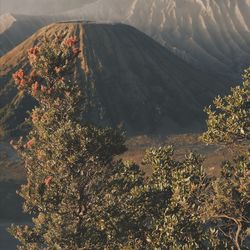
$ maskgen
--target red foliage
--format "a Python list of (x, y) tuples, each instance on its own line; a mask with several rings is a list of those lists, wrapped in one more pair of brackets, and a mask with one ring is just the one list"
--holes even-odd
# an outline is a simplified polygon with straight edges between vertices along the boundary
[(64, 45), (68, 47), (73, 47), (78, 41), (76, 37), (68, 37), (70, 38), (66, 38), (63, 42), (63, 46)]
[(39, 86), (38, 82), (35, 82), (32, 86), (32, 94), (35, 95), (36, 95), (39, 88)]
[(32, 148), (33, 144), (34, 146), (34, 140), (32, 139), (27, 142), (27, 146), (29, 149)]
[(13, 78), (18, 86), (20, 83), (21, 85), (21, 81), (23, 85), (24, 82), (21, 80), (24, 80), (25, 75), (23, 69), (19, 69), (16, 73), (13, 74)]
[(21, 79), (19, 83), (20, 85), (20, 86), (24, 87), (27, 82), (25, 79)]
[(28, 56), (30, 61), (32, 62), (36, 60), (39, 50), (40, 49), (36, 46), (37, 47), (33, 47), (28, 50)]
[(45, 178), (44, 183), (47, 187), (48, 186), (52, 180), (54, 178), (51, 176), (49, 176)]
[(37, 55), (39, 50), (37, 46), (35, 47), (33, 47), (28, 50), (28, 54), (32, 54)]

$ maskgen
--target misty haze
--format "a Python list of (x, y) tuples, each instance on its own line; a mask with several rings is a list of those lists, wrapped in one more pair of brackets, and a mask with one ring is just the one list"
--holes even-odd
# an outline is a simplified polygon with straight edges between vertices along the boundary
[(93, 2), (94, 0), (44, 0), (40, 1), (36, 0), (0, 0), (0, 14), (9, 13), (17, 14), (34, 15), (57, 15), (64, 11), (67, 11), (71, 9), (82, 7), (84, 4)]
[(250, 0), (0, 0), (0, 250), (79, 250), (83, 249), (171, 250), (181, 249), (250, 250), (250, 170)]

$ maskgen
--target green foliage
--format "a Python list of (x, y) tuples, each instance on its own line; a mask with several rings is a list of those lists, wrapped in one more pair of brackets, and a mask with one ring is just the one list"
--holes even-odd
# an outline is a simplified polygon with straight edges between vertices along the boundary
[(232, 143), (244, 140), (250, 140), (250, 68), (248, 68), (243, 76), (243, 85), (231, 89), (231, 94), (224, 97), (223, 98), (219, 96), (214, 100), (215, 110), (211, 106), (205, 109), (208, 116), (207, 124), (208, 128), (207, 132), (203, 136), (203, 140), (209, 143), (213, 142), (214, 143), (218, 142), (221, 143)]
[(203, 161), (201, 157), (193, 154), (188, 155), (183, 161), (178, 161), (174, 160), (174, 152), (171, 146), (157, 149), (151, 149), (147, 151), (144, 163), (154, 168), (153, 175), (147, 178), (137, 165), (133, 164), (118, 162), (114, 164), (105, 184), (96, 192), (95, 198), (95, 202), (90, 218), (92, 218), (89, 222), (94, 229), (85, 241), (84, 249), (194, 249), (211, 248), (218, 245), (213, 240), (213, 234), (209, 231), (206, 223), (202, 218), (202, 204), (204, 204), (205, 194), (208, 187), (210, 179), (206, 176), (202, 166)]
[[(84, 107), (80, 106), (82, 95), (76, 83), (70, 81), (74, 63), (79, 52), (76, 46), (77, 42), (73, 37), (64, 39), (57, 37), (52, 43), (46, 42), (40, 47), (29, 50), (29, 58), (34, 71), (30, 76), (26, 76), (23, 70), (19, 70), (14, 77), (20, 91), (30, 94), (38, 101), (39, 106), (32, 110), (29, 121), (33, 127), (27, 138), (21, 138), (12, 144), (24, 161), (27, 174), (27, 182), (18, 193), (25, 199), (24, 211), (31, 214), (33, 218), (33, 225), (17, 226), (13, 225), (9, 231), (20, 241), (19, 250), (58, 249), (68, 249), (72, 250), (85, 249), (132, 249), (165, 249), (169, 250), (182, 249), (249, 249), (249, 227), (250, 170), (249, 155), (239, 157), (232, 163), (228, 162), (223, 165), (221, 177), (216, 179), (208, 177), (203, 168), (203, 158), (199, 155), (192, 153), (177, 161), (173, 148), (169, 146), (147, 150), (143, 163), (154, 171), (151, 176), (146, 176), (139, 166), (133, 163), (114, 160), (114, 156), (121, 154), (125, 149), (123, 135), (117, 130), (100, 128), (87, 123), (79, 124), (79, 114), (84, 113)], [(240, 138), (248, 139), (249, 127), (249, 114), (245, 105), (248, 105), (249, 80), (245, 80), (244, 86), (235, 88), (229, 97), (217, 98), (215, 105), (222, 113), (213, 112), (209, 109), (208, 131), (203, 138), (208, 142), (230, 142)], [(237, 121), (240, 128), (232, 127), (232, 121)]]
[(150, 199), (152, 203), (148, 205), (152, 212), (151, 219), (152, 228), (148, 235), (150, 249), (201, 249), (210, 246), (209, 237), (209, 232), (206, 232), (206, 226), (201, 217), (200, 211), (204, 200), (204, 195), (208, 187), (209, 180), (204, 171), (202, 165), (203, 160), (199, 155), (191, 154), (186, 156), (184, 160), (180, 161), (174, 160), (174, 153), (172, 147), (166, 147), (153, 150), (147, 152), (145, 160), (145, 164), (150, 164), (153, 168), (153, 174), (148, 180), (147, 186), (148, 188), (147, 192), (151, 197)]
[(222, 235), (225, 246), (229, 249), (250, 249), (250, 236), (249, 232), (250, 228), (250, 166), (250, 156), (249, 153), (244, 156), (240, 156), (232, 162), (225, 162), (222, 166), (221, 177), (213, 181), (212, 186), (212, 195), (207, 196), (207, 201), (204, 206), (205, 210), (206, 219), (211, 222)]
[(18, 249), (79, 249), (84, 238), (91, 230), (86, 224), (88, 218), (85, 211), (91, 207), (94, 191), (93, 187), (101, 182), (105, 177), (114, 156), (121, 153), (125, 150), (124, 139), (120, 132), (112, 129), (101, 129), (89, 124), (79, 125), (78, 117), (82, 107), (79, 103), (81, 96), (78, 86), (70, 81), (70, 73), (79, 51), (76, 47), (76, 38), (57, 38), (51, 43), (46, 42), (40, 47), (32, 48), (28, 53), (33, 70), (32, 75), (26, 76), (23, 70), (19, 70), (13, 76), (20, 91), (30, 93), (40, 105), (31, 111), (30, 118), (32, 129), (27, 138), (21, 138), (16, 142), (12, 143), (25, 163), (27, 175), (27, 184), (23, 185), (19, 193), (25, 200), (24, 211), (33, 215), (33, 226), (12, 226), (11, 232), (21, 243)]
[(214, 103), (216, 107), (216, 111), (212, 111), (211, 107), (207, 109), (208, 117), (208, 131), (203, 135), (203, 139), (209, 143), (215, 143), (220, 142), (228, 144), (232, 143), (236, 143), (240, 141), (246, 141), (247, 150), (241, 150), (233, 162), (226, 161), (222, 165), (221, 176), (212, 182), (212, 194), (207, 196), (207, 202), (205, 206), (206, 216), (207, 220), (213, 223), (224, 239), (224, 244), (227, 249), (250, 249), (250, 153), (249, 149), (250, 127), (250, 67), (245, 72), (243, 86), (238, 86), (232, 89), (232, 93), (224, 98), (219, 97), (215, 99)]

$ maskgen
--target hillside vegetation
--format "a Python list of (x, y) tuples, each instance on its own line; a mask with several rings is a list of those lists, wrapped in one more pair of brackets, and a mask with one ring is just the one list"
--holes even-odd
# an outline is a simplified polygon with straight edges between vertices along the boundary
[(244, 68), (249, 66), (250, 54), (250, 0), (244, 0), (159, 0), (122, 0), (118, 1), (114, 0), (98, 0), (86, 6), (70, 11), (70, 14), (86, 20), (101, 21), (122, 22), (133, 26), (144, 32), (155, 39), (174, 53), (196, 67), (204, 69), (211, 72), (226, 76), (233, 81), (238, 80)]
[[(127, 131), (129, 135), (155, 133), (165, 133), (199, 131), (205, 127), (203, 107), (209, 104), (214, 96), (220, 93), (224, 93), (228, 88), (229, 84), (224, 82), (201, 71), (197, 71), (146, 35), (127, 25), (115, 24), (101, 24), (78, 22), (59, 23), (48, 26), (40, 30), (24, 42), (8, 53), (0, 58), (0, 75), (1, 79), (0, 86), (0, 112), (1, 116), (0, 125), (2, 133), (15, 135), (26, 126), (23, 123), (27, 110), (31, 110), (35, 103), (34, 98), (17, 92), (13, 84), (12, 74), (20, 67), (29, 72), (30, 68), (26, 55), (28, 49), (32, 46), (41, 44), (41, 40), (45, 35), (49, 38), (55, 33), (61, 37), (66, 31), (68, 36), (75, 35), (78, 39), (81, 52), (74, 69), (73, 80), (78, 82), (85, 96), (82, 101), (88, 110), (87, 119), (101, 126), (121, 126)], [(85, 76), (88, 80), (84, 81)]]
[[(28, 180), (17, 193), (24, 199), (24, 212), (32, 215), (33, 224), (21, 225), (12, 225), (9, 231), (20, 242), (19, 249), (70, 249), (74, 250), (85, 249), (208, 249), (250, 249), (250, 216), (249, 209), (250, 187), (249, 183), (250, 175), (249, 135), (250, 119), (249, 101), (250, 91), (250, 69), (246, 70), (242, 85), (232, 89), (230, 95), (216, 98), (213, 105), (206, 109), (208, 116), (207, 124), (208, 128), (201, 138), (208, 143), (223, 143), (235, 153), (234, 161), (228, 160), (222, 163), (220, 175), (216, 177), (209, 176), (204, 169), (202, 156), (192, 152), (178, 159), (174, 157), (175, 151), (172, 146), (165, 145), (148, 149), (141, 164), (153, 170), (148, 177), (140, 165), (132, 162), (125, 162), (116, 158), (126, 151), (124, 135), (117, 129), (99, 127), (87, 121), (80, 123), (79, 112), (86, 112), (80, 101), (84, 97), (79, 86), (69, 78), (80, 53), (76, 37), (67, 37), (55, 36), (52, 41), (46, 40), (38, 46), (29, 49), (29, 61), (34, 71), (30, 76), (21, 68), (13, 76), (18, 90), (34, 97), (39, 105), (31, 111), (29, 118), (31, 129), (27, 136), (11, 142), (24, 162)], [(242, 147), (243, 141), (247, 147)]]

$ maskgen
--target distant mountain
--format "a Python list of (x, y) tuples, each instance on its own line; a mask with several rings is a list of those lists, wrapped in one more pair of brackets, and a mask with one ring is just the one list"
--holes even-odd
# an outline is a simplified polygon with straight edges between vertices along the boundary
[[(23, 68), (30, 70), (26, 56), (27, 50), (35, 44), (39, 44), (41, 40), (45, 35), (49, 37), (56, 32), (63, 33), (67, 31), (68, 35), (75, 35), (79, 38), (81, 53), (77, 67), (76, 79), (81, 86), (86, 96), (85, 100), (91, 107), (87, 116), (89, 120), (101, 125), (108, 125), (115, 126), (122, 124), (131, 133), (174, 132), (201, 129), (204, 123), (203, 107), (211, 102), (214, 96), (228, 88), (223, 82), (207, 75), (203, 72), (196, 70), (170, 52), (165, 48), (143, 33), (130, 26), (119, 24), (100, 24), (92, 23), (73, 22), (69, 23), (58, 23), (43, 28), (0, 59), (0, 118), (0, 128), (4, 131), (14, 131), (23, 122), (26, 112), (33, 107), (34, 102), (31, 98), (17, 94), (11, 75), (18, 69)], [(89, 80), (87, 85), (82, 77), (86, 74)]]
[(100, 0), (80, 8), (67, 12), (67, 13), (83, 19), (101, 21), (123, 22), (131, 25), (146, 33), (158, 41), (180, 57), (198, 67), (228, 76), (233, 79), (239, 76), (243, 69), (250, 64), (250, 0), (118, 0)]
[(34, 0), (0, 0), (0, 57), (9, 51), (22, 42), (31, 35), (39, 29), (47, 25), (57, 21), (66, 21), (70, 19), (74, 19), (74, 17), (70, 15), (65, 16), (62, 12), (68, 11), (77, 7), (81, 7), (87, 4), (94, 2), (96, 0), (70, 0), (72, 1), (64, 0), (44, 0), (40, 1)]
[(91, 3), (92, 2), (96, 0), (40, 0), (42, 1), (34, 0), (0, 0), (0, 14), (11, 13), (17, 14), (34, 15), (59, 15), (62, 11), (66, 11), (75, 8), (81, 7), (85, 4)]
[(11, 14), (7, 13), (9, 14), (4, 14), (0, 16), (0, 56), (4, 55), (6, 53), (12, 49), (17, 45), (22, 42), (42, 27), (54, 22), (59, 19), (60, 21), (60, 18), (44, 16), (35, 16), (17, 15)]
[[(239, 79), (243, 69), (250, 65), (250, 0), (141, 0), (76, 0), (72, 1), (60, 0), (46, 0), (42, 1), (30, 0), (21, 0), (17, 2), (13, 0), (1, 0), (3, 3), (0, 9), (20, 9), (19, 13), (46, 14), (50, 13), (51, 17), (24, 17), (20, 18), (15, 15), (13, 16), (16, 20), (15, 25), (7, 31), (5, 35), (0, 34), (0, 56), (7, 52), (30, 35), (39, 28), (54, 21), (63, 20), (87, 20), (101, 22), (120, 22), (131, 25), (144, 32), (159, 42), (175, 54), (197, 68), (214, 73), (220, 74), (233, 82)], [(7, 22), (13, 22), (11, 17), (0, 18), (0, 27)], [(14, 2), (17, 6), (14, 8)]]

